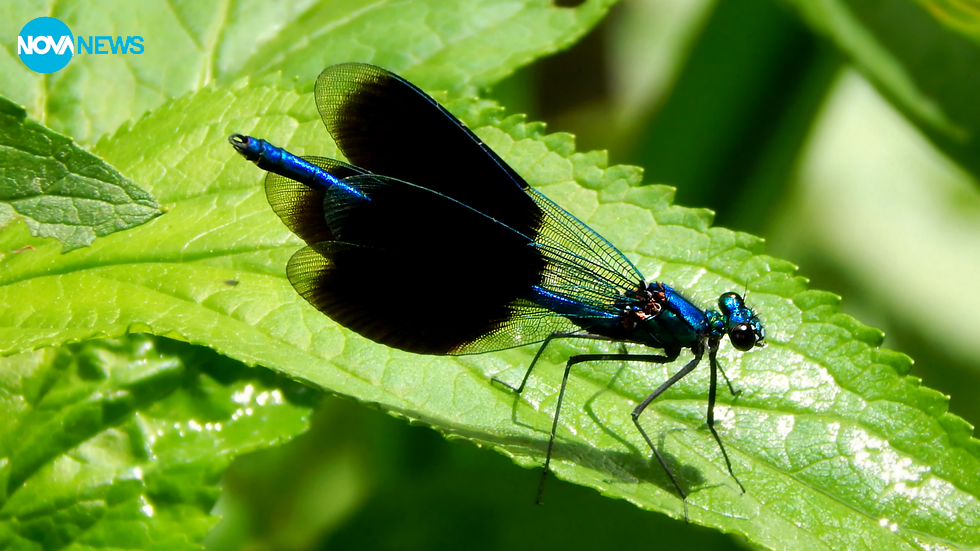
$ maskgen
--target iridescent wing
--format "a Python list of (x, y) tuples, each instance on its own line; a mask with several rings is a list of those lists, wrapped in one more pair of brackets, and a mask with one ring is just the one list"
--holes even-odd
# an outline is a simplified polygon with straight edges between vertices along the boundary
[[(414, 85), (378, 67), (360, 64), (343, 64), (326, 69), (316, 83), (316, 97), (321, 116), (344, 155), (357, 167), (338, 165), (341, 169), (365, 174), (335, 174), (364, 195), (358, 196), (339, 190), (302, 194), (302, 200), (280, 198), (286, 193), (269, 194), (270, 201), (289, 227), (310, 244), (291, 259), (287, 271), (291, 284), (315, 307), (343, 325), (379, 343), (417, 353), (448, 354), (477, 353), (539, 342), (555, 331), (577, 330), (621, 315), (624, 296), (642, 284), (644, 278), (619, 251), (591, 229), (532, 188), (456, 118)], [(277, 180), (275, 189), (286, 190), (286, 185)]]

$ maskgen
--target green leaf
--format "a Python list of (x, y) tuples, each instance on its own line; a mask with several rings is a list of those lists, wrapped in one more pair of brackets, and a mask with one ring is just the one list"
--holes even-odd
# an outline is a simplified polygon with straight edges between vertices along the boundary
[(79, 548), (131, 548), (200, 549), (199, 542), (217, 519), (209, 514), (219, 492), (217, 485), (220, 474), (235, 455), (283, 441), (305, 430), (308, 408), (290, 404), (267, 371), (251, 370), (207, 350), (172, 342), (159, 343), (147, 336), (134, 335), (120, 341), (91, 341), (83, 345), (25, 353), (0, 360), (0, 412), (5, 420), (0, 437), (0, 547), (26, 549)]
[[(216, 82), (228, 84), (241, 78), (280, 73), (309, 86), (323, 68), (339, 62), (364, 61), (382, 65), (405, 76), (451, 91), (464, 86), (488, 86), (534, 59), (569, 46), (597, 23), (615, 0), (589, 0), (575, 8), (559, 8), (547, 0), (379, 0), (368, 3), (363, 0), (248, 2), (196, 1), (190, 2), (103, 0), (93, 9), (74, 9), (52, 14), (66, 23), (76, 36), (115, 34), (143, 36), (145, 49), (143, 54), (111, 55), (77, 54), (64, 70), (49, 76), (33, 73), (14, 55), (0, 56), (0, 94), (29, 107), (30, 115), (83, 144), (92, 143), (168, 100)], [(37, 17), (41, 8), (23, 3), (5, 3), (0, 12), (13, 28)], [(16, 32), (0, 35), (6, 52), (16, 52)]]
[[(493, 103), (463, 98), (447, 106), (541, 191), (604, 235), (628, 255), (648, 277), (668, 282), (706, 307), (722, 292), (747, 288), (749, 303), (759, 311), (770, 337), (767, 349), (741, 354), (724, 345), (719, 358), (741, 395), (720, 394), (715, 417), (746, 493), (741, 495), (725, 470), (717, 447), (704, 426), (708, 370), (698, 370), (653, 403), (641, 420), (659, 440), (690, 492), (691, 521), (742, 535), (764, 547), (860, 548), (873, 541), (875, 550), (938, 546), (961, 548), (979, 545), (980, 447), (966, 422), (946, 412), (947, 399), (906, 375), (912, 364), (904, 355), (879, 349), (881, 333), (839, 313), (838, 297), (807, 289), (790, 264), (762, 255), (758, 238), (711, 227), (708, 212), (671, 206), (672, 189), (659, 186), (639, 186), (639, 169), (607, 165), (604, 153), (576, 153), (570, 135), (544, 133), (543, 124), (525, 124), (520, 116), (503, 118)], [(293, 377), (502, 452), (524, 466), (541, 465), (564, 359), (574, 351), (611, 349), (602, 344), (560, 343), (546, 353), (520, 398), (489, 382), (493, 375), (513, 382), (524, 373), (535, 347), (464, 357), (416, 356), (371, 343), (332, 323), (297, 296), (284, 276), (285, 261), (302, 244), (281, 225), (265, 201), (261, 172), (237, 157), (224, 140), (235, 130), (261, 136), (301, 154), (337, 155), (318, 119), (311, 95), (289, 89), (242, 84), (207, 90), (171, 103), (98, 145), (97, 152), (142, 183), (169, 208), (167, 214), (129, 232), (97, 239), (92, 247), (62, 255), (50, 244), (5, 260), (0, 289), (0, 347), (7, 352), (141, 329), (204, 344), (245, 363), (266, 365)], [(558, 476), (654, 510), (680, 517), (681, 503), (628, 418), (634, 405), (681, 365), (587, 363), (572, 370), (553, 463)], [(151, 159), (134, 136), (161, 135)]]
[(137, 226), (161, 214), (154, 198), (101, 160), (76, 146), (68, 137), (60, 135), (27, 118), (24, 109), (0, 97), (0, 183), (0, 228), (16, 218), (22, 218), (36, 236), (56, 238), (63, 242), (65, 252), (88, 245), (97, 237)]
[[(807, 289), (788, 263), (763, 256), (759, 239), (710, 227), (709, 213), (672, 206), (669, 187), (639, 187), (639, 169), (608, 166), (602, 153), (577, 153), (569, 135), (546, 135), (542, 125), (501, 117), (495, 105), (466, 97), (472, 84), (485, 84), (588, 29), (588, 18), (572, 21), (540, 48), (525, 14), (559, 22), (570, 14), (601, 14), (606, 3), (594, 1), (567, 12), (542, 2), (457, 4), (484, 10), (474, 24), (464, 12), (441, 18), (445, 3), (432, 0), (416, 13), (402, 2), (381, 2), (359, 12), (346, 11), (354, 4), (324, 3), (293, 13), (237, 5), (209, 13), (210, 3), (119, 5), (107, 18), (118, 30), (152, 20), (164, 32), (146, 43), (167, 44), (128, 68), (133, 58), (76, 60), (56, 78), (36, 78), (7, 56), (3, 86), (41, 120), (96, 145), (94, 150), (157, 197), (168, 213), (132, 230), (95, 239), (91, 247), (62, 254), (57, 242), (32, 236), (18, 220), (0, 232), (0, 287), (0, 351), (8, 353), (141, 329), (204, 344), (237, 360), (270, 366), (288, 375), (506, 454), (522, 465), (538, 466), (543, 458), (563, 362), (574, 351), (619, 350), (597, 343), (561, 343), (549, 350), (519, 398), (489, 382), (492, 376), (516, 381), (529, 363), (533, 348), (455, 358), (410, 355), (371, 343), (330, 322), (298, 297), (284, 277), (285, 260), (302, 244), (278, 222), (264, 200), (260, 171), (235, 156), (225, 139), (230, 132), (251, 132), (302, 153), (335, 156), (306, 88), (333, 56), (374, 61), (400, 71), (426, 89), (452, 90), (450, 108), (533, 184), (618, 245), (649, 277), (668, 282), (706, 307), (723, 291), (749, 289), (749, 301), (760, 313), (771, 337), (769, 348), (742, 355), (724, 346), (720, 360), (741, 394), (721, 393), (715, 417), (746, 493), (740, 494), (724, 468), (716, 445), (704, 428), (707, 377), (700, 369), (652, 404), (641, 421), (658, 440), (690, 493), (691, 519), (770, 548), (966, 548), (978, 546), (978, 445), (968, 424), (946, 412), (946, 399), (907, 376), (909, 359), (879, 348), (882, 334), (840, 314), (837, 296)], [(628, 418), (633, 406), (685, 361), (674, 365), (586, 363), (573, 371), (560, 424), (554, 467), (559, 476), (678, 518), (681, 503)], [(138, 376), (143, 364), (130, 368), (77, 369), (79, 382), (51, 398), (54, 422), (24, 427), (23, 437), (0, 440), (16, 449), (2, 468), (7, 479), (33, 482), (9, 491), (10, 499), (60, 504), (80, 483), (32, 483), (59, 462), (56, 452), (86, 435), (82, 430), (64, 437), (55, 429), (100, 427), (91, 421), (124, 419), (135, 400), (127, 381), (154, 381), (133, 387), (155, 397), (167, 380)], [(183, 507), (168, 530), (86, 529), (83, 536), (133, 547), (157, 540), (117, 541), (136, 532), (195, 541), (204, 528), (217, 460), (228, 456), (185, 435), (194, 449), (166, 449), (201, 459), (183, 471), (158, 478), (145, 494)], [(46, 534), (77, 534), (89, 499), (62, 516), (17, 530), (40, 515), (7, 516), (1, 536), (12, 542), (38, 541)], [(169, 423), (211, 418), (186, 412), (189, 399), (160, 406)], [(414, 32), (421, 49), (404, 54), (400, 35)], [(480, 20), (516, 6), (515, 15), (480, 28)], [(272, 70), (301, 77), (293, 84), (281, 85)], [(46, 529), (64, 517), (75, 522), (60, 532)], [(157, 109), (132, 125), (122, 124), (149, 107)], [(98, 417), (85, 408), (92, 402), (106, 405)], [(133, 504), (127, 520), (144, 521)], [(348, 40), (330, 42), (332, 33), (347, 33)], [(194, 92), (166, 104), (166, 96)]]
[(980, 15), (975, 6), (944, 0), (883, 0), (790, 0), (810, 25), (830, 38), (845, 52), (868, 79), (946, 153), (976, 177), (980, 177), (980, 101), (980, 73), (975, 69), (980, 63)]

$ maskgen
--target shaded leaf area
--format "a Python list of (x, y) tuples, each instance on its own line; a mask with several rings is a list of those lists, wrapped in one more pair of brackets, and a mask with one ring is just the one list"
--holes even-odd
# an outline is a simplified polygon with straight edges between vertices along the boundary
[(154, 198), (100, 159), (76, 146), (69, 137), (60, 135), (29, 119), (22, 108), (0, 97), (0, 229), (16, 218), (22, 218), (37, 236), (58, 238), (63, 244), (63, 250), (68, 251), (88, 245), (97, 237), (137, 226), (162, 213)]
[[(793, 188), (788, 186), (803, 146), (843, 59), (832, 45), (814, 35), (793, 11), (772, 0), (731, 0), (709, 4), (713, 7), (697, 29), (697, 39), (685, 56), (667, 97), (639, 132), (611, 150), (630, 164), (644, 166), (649, 181), (666, 182), (677, 187), (677, 203), (705, 206), (717, 212), (716, 224), (753, 233), (766, 232), (770, 215), (781, 210), (781, 203)], [(630, 66), (619, 60), (616, 73), (630, 74)]]
[(975, 9), (960, 3), (941, 0), (921, 0), (915, 3), (904, 0), (830, 0), (825, 2), (791, 1), (810, 25), (829, 37), (885, 95), (935, 143), (976, 178), (980, 177), (980, 101), (980, 73), (975, 68), (980, 65), (980, 16)]
[[(741, 395), (721, 391), (715, 416), (746, 494), (738, 493), (704, 424), (708, 370), (698, 370), (653, 403), (642, 419), (689, 490), (692, 522), (743, 535), (763, 547), (881, 549), (966, 548), (980, 544), (979, 449), (967, 423), (947, 413), (947, 399), (907, 375), (912, 363), (903, 355), (879, 349), (882, 334), (840, 313), (837, 296), (807, 289), (790, 264), (763, 255), (759, 238), (710, 227), (709, 212), (673, 206), (671, 188), (641, 185), (638, 168), (606, 165), (605, 153), (577, 153), (570, 135), (545, 133), (543, 125), (503, 116), (491, 102), (463, 99), (447, 105), (531, 183), (608, 238), (629, 256), (647, 277), (667, 282), (704, 307), (728, 290), (744, 290), (767, 328), (769, 347), (743, 355), (724, 345), (719, 358)], [(0, 346), (7, 352), (141, 329), (201, 343), (240, 361), (272, 367), (294, 378), (495, 449), (526, 466), (538, 466), (543, 459), (563, 360), (575, 351), (619, 349), (617, 345), (565, 342), (550, 348), (520, 398), (489, 382), (492, 376), (518, 381), (535, 347), (453, 358), (410, 355), (371, 343), (332, 323), (297, 296), (283, 274), (287, 258), (302, 245), (275, 217), (265, 200), (261, 172), (235, 156), (225, 139), (233, 130), (260, 136), (304, 154), (336, 156), (308, 93), (240, 83), (236, 87), (208, 90), (174, 102), (99, 145), (99, 152), (141, 182), (169, 208), (167, 214), (130, 232), (100, 238), (90, 248), (61, 255), (47, 244), (4, 260), (0, 298), (0, 315)], [(560, 423), (554, 466), (558, 476), (678, 518), (682, 504), (630, 421), (629, 413), (638, 401), (681, 366), (673, 365), (586, 363), (573, 370)], [(134, 144), (132, 137), (149, 133), (167, 137), (151, 155)]]
[(236, 455), (285, 441), (306, 429), (307, 406), (300, 405), (312, 391), (294, 383), (285, 384), (269, 371), (250, 369), (205, 349), (143, 335), (132, 335), (119, 340), (92, 340), (80, 345), (23, 353), (0, 360), (0, 410), (5, 421), (0, 436), (0, 547), (22, 549), (112, 549), (131, 548), (200, 549), (200, 541), (217, 520), (208, 514), (219, 494), (218, 477)]
[[(100, 35), (111, 29), (123, 35), (141, 35), (146, 46), (143, 54), (111, 55), (77, 55), (66, 68), (48, 77), (29, 71), (16, 55), (16, 33), (8, 33), (0, 55), (0, 94), (29, 107), (30, 114), (81, 143), (92, 143), (168, 100), (198, 90), (212, 82), (230, 83), (240, 78), (279, 73), (309, 87), (322, 68), (339, 62), (360, 61), (379, 63), (417, 82), (424, 81), (450, 91), (466, 86), (488, 86), (538, 57), (557, 51), (587, 32), (605, 13), (614, 0), (589, 0), (574, 8), (559, 7), (542, 0), (415, 0), (408, 2), (401, 0), (293, 0), (286, 2), (213, 1), (187, 2), (108, 0), (91, 10), (64, 10), (54, 13), (77, 35)], [(7, 3), (0, 11), (11, 24), (23, 24), (38, 16), (38, 8), (27, 3)], [(146, 142), (148, 136), (134, 138)]]
[(942, 24), (971, 40), (980, 43), (980, 14), (973, 5), (955, 0), (917, 0), (917, 2)]
[(651, 514), (624, 501), (606, 499), (593, 490), (549, 478), (541, 507), (534, 500), (540, 469), (517, 469), (508, 459), (464, 442), (450, 442), (428, 428), (415, 427), (374, 410), (343, 399), (324, 399), (314, 415), (309, 432), (283, 446), (251, 454), (234, 463), (223, 477), (223, 494), (217, 508), (223, 519), (206, 541), (212, 551), (243, 549), (363, 549), (400, 551), (409, 547), (437, 551), (473, 550), (564, 551), (571, 549), (695, 549), (701, 551), (743, 550), (745, 545), (716, 531), (696, 526), (685, 526), (669, 517)]

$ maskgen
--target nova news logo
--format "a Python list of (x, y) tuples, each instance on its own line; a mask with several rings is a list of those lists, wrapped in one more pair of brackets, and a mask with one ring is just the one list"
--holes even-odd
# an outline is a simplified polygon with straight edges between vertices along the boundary
[(57, 18), (49, 17), (38, 17), (27, 23), (20, 32), (17, 41), (17, 50), (20, 58), (28, 68), (38, 73), (49, 74), (60, 70), (66, 66), (76, 53), (99, 54), (142, 54), (144, 49), (142, 36), (78, 36), (77, 41), (68, 26)]

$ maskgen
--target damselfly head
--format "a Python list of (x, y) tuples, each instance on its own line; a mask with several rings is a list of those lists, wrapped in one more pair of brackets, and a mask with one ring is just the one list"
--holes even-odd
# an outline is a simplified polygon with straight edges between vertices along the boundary
[(719, 299), (719, 308), (725, 319), (726, 331), (733, 346), (740, 351), (748, 351), (755, 347), (765, 347), (765, 331), (760, 321), (753, 310), (745, 305), (743, 298), (738, 293), (730, 292), (722, 295)]

